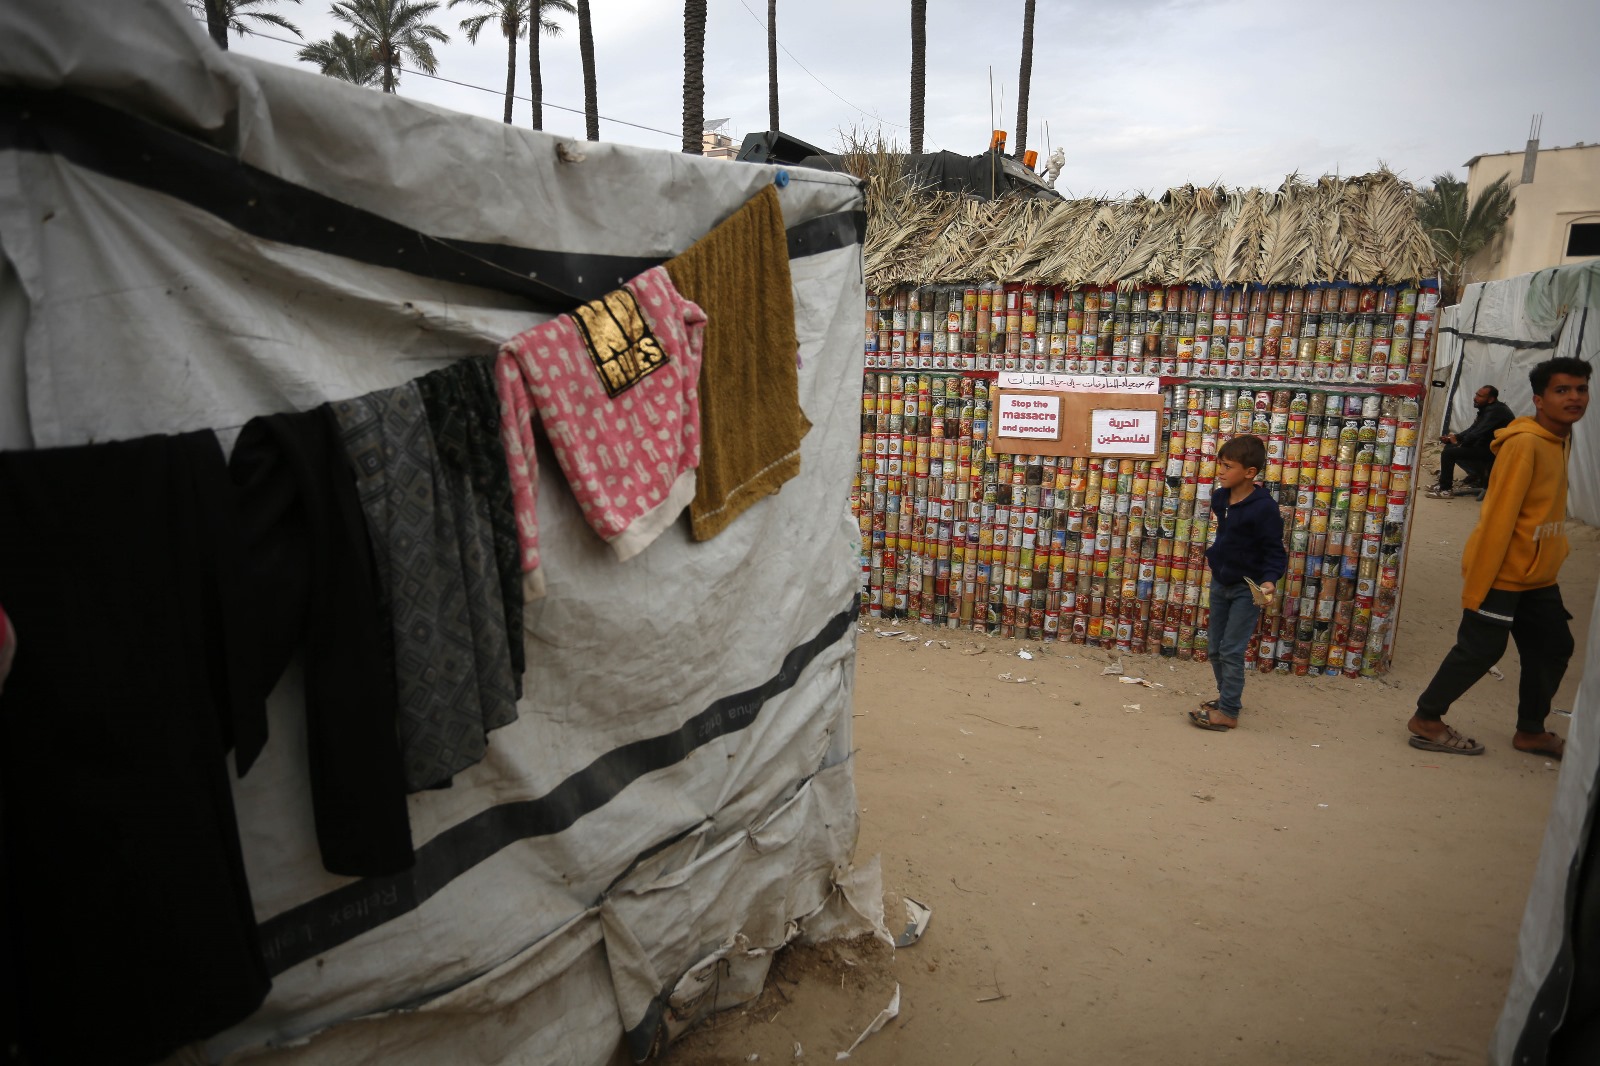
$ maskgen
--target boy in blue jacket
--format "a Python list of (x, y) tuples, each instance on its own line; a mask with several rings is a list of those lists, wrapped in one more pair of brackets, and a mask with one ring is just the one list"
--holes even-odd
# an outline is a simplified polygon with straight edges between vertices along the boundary
[(1282, 520), (1276, 501), (1266, 489), (1253, 483), (1266, 464), (1266, 447), (1257, 436), (1243, 435), (1230, 438), (1218, 451), (1217, 480), (1211, 501), (1216, 537), (1206, 554), (1211, 572), (1209, 608), (1208, 651), (1220, 695), (1188, 713), (1191, 723), (1207, 730), (1229, 730), (1237, 727), (1244, 685), (1244, 657), (1261, 613), (1246, 579), (1254, 580), (1269, 603), (1287, 566)]

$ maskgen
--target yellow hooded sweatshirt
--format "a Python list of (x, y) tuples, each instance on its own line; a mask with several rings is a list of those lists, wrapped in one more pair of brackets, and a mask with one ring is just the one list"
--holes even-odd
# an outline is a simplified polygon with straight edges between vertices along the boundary
[(1462, 606), (1476, 611), (1491, 588), (1521, 592), (1554, 584), (1569, 547), (1564, 527), (1570, 438), (1561, 438), (1540, 426), (1533, 417), (1521, 417), (1496, 433), (1491, 449), (1497, 454), (1478, 522), (1466, 545), (1462, 561), (1463, 579)]

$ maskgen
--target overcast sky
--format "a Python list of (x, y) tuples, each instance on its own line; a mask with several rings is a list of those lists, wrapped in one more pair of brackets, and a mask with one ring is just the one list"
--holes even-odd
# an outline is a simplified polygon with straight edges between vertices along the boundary
[[(1287, 172), (1363, 174), (1383, 162), (1414, 182), (1463, 166), (1475, 154), (1522, 149), (1532, 113), (1543, 112), (1543, 146), (1600, 141), (1600, 3), (1595, 0), (1448, 0), (1444, 3), (1349, 0), (1319, 5), (1260, 0), (1038, 0), (1028, 147), (1064, 146), (1067, 162), (1059, 186), (1075, 195), (1155, 191), (1186, 182), (1276, 186)], [(852, 127), (908, 142), (909, 0), (778, 0), (779, 78), (783, 131), (831, 150)], [(984, 149), (991, 126), (990, 69), (994, 85), (994, 127), (1014, 131), (1023, 0), (928, 0), (926, 146), (970, 154)], [(654, 0), (592, 0), (600, 113), (664, 132), (602, 120), (601, 138), (675, 151), (681, 137), (682, 5)], [(765, 0), (709, 0), (705, 117), (727, 118), (734, 138), (767, 128)], [(496, 90), (481, 91), (405, 74), (401, 94), (498, 120), (502, 113), (506, 48), (492, 25), (472, 47), (456, 26), (473, 8), (464, 1), (433, 16), (453, 39), (438, 49), (438, 75)], [(583, 117), (547, 105), (584, 106), (575, 17), (559, 16), (567, 32), (542, 44), (546, 130), (582, 137)], [(277, 8), (313, 40), (336, 29), (325, 0), (284, 1)], [(232, 40), (235, 51), (292, 64), (295, 48), (258, 37)], [(525, 43), (519, 46), (518, 95), (528, 95)], [(528, 104), (516, 102), (516, 123), (528, 124)]]

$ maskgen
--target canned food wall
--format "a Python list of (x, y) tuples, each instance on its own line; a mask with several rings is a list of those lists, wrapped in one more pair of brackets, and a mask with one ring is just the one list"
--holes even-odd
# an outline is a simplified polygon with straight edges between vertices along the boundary
[[(1009, 637), (1093, 644), (1120, 651), (1205, 660), (1209, 574), (1203, 553), (1212, 536), (1210, 501), (1218, 445), (1235, 433), (1254, 433), (1266, 442), (1269, 462), (1259, 478), (1280, 505), (1290, 563), (1274, 606), (1264, 614), (1248, 657), (1258, 670), (1371, 677), (1387, 669), (1412, 492), (1420, 411), (1410, 363), (1398, 364), (1400, 388), (1378, 393), (1372, 356), (1357, 383), (1357, 363), (1317, 362), (1313, 345), (1281, 344), (1269, 366), (1267, 339), (1321, 336), (1321, 307), (1335, 318), (1329, 340), (1348, 325), (1351, 336), (1411, 333), (1410, 355), (1432, 341), (1402, 309), (1428, 304), (1415, 290), (1326, 286), (1284, 291), (1172, 288), (1158, 296), (1127, 294), (1124, 331), (1145, 330), (1137, 365), (1130, 345), (1114, 355), (1119, 295), (1109, 290), (948, 288), (944, 306), (1018, 312), (1017, 335), (1049, 336), (1023, 366), (1023, 344), (1015, 345), (1018, 369), (1102, 373), (1098, 354), (1103, 308), (1112, 327), (1104, 365), (1186, 379), (1166, 386), (1161, 459), (1145, 461), (1008, 455), (989, 450), (990, 377), (981, 373), (901, 373), (875, 367), (871, 318), (863, 394), (862, 459), (853, 501), (862, 537), (862, 606), (871, 617), (901, 618)], [(1180, 331), (1207, 320), (1248, 339), (1259, 329), (1260, 353), (1230, 376), (1225, 335), (1216, 360), (1173, 374), (1162, 363), (1217, 336), (1183, 336), (1169, 348), (1160, 341), (1170, 317)], [(949, 337), (943, 348), (979, 372), (1005, 366), (1008, 328), (996, 328), (998, 365), (977, 365), (983, 345)], [(965, 312), (934, 319), (967, 330)], [(940, 306), (931, 291), (918, 306)], [(879, 308), (897, 301), (877, 295)]]
[(931, 286), (874, 296), (868, 302), (864, 355), (866, 369), (1018, 370), (1099, 374), (1145, 374), (1206, 380), (1392, 385), (1423, 384), (1433, 345), (1437, 290), (1412, 286), (1360, 286), (1336, 283), (1300, 288), (1170, 286), (1128, 290), (1015, 285)]

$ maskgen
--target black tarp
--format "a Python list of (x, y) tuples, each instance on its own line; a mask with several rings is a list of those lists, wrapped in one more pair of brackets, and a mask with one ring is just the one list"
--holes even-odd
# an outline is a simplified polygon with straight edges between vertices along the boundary
[[(948, 150), (917, 155), (902, 154), (898, 156), (903, 168), (916, 175), (918, 185), (926, 191), (960, 193), (986, 200), (1008, 195), (1036, 196), (1059, 199), (1060, 195), (1029, 168), (1000, 152), (986, 152), (968, 157)], [(823, 153), (814, 146), (777, 131), (747, 134), (738, 156), (742, 162), (779, 163), (824, 170), (845, 171), (845, 155)]]

